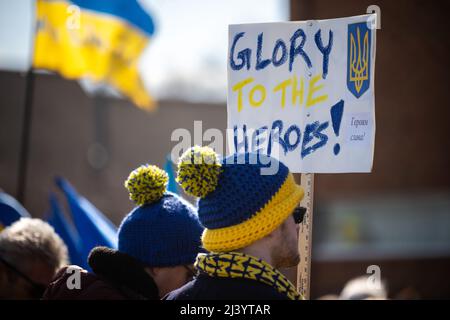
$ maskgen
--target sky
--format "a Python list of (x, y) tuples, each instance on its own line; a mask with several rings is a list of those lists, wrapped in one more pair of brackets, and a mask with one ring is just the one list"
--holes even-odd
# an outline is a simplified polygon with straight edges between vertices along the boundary
[[(173, 98), (193, 101), (222, 102), (226, 101), (226, 64), (228, 41), (228, 24), (238, 23), (287, 21), (289, 17), (289, 0), (138, 0), (141, 4), (152, 16), (156, 25), (156, 32), (141, 57), (139, 67), (145, 85), (151, 94), (158, 99)], [(26, 71), (30, 64), (34, 11), (33, 0), (0, 0), (0, 70)]]
[(33, 0), (0, 0), (0, 70), (17, 71), (25, 71), (30, 67), (32, 37), (32, 20), (35, 18), (32, 12)]
[(155, 38), (144, 53), (141, 62), (142, 75), (146, 84), (150, 90), (161, 97), (176, 97), (177, 95), (190, 100), (226, 101), (226, 65), (228, 42), (228, 24), (240, 23), (287, 21), (289, 17), (289, 2), (285, 0), (228, 0), (224, 1), (200, 0), (146, 0), (141, 3), (150, 11), (155, 18), (156, 28)]

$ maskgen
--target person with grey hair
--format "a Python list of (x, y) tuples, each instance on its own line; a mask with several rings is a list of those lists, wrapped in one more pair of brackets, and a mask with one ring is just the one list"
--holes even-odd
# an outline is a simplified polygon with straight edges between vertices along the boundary
[(67, 247), (51, 226), (40, 219), (22, 218), (0, 232), (0, 299), (39, 299), (42, 295), (56, 273), (62, 266), (68, 263), (68, 254)]

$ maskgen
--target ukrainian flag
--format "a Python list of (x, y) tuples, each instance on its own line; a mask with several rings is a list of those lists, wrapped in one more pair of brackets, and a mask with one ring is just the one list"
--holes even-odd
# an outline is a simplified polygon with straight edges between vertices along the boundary
[(36, 16), (37, 24), (34, 47), (33, 67), (58, 72), (65, 77), (71, 79), (88, 78), (95, 82), (104, 82), (114, 87), (124, 95), (129, 97), (139, 107), (149, 109), (153, 107), (154, 103), (144, 87), (138, 71), (138, 60), (154, 31), (154, 25), (151, 17), (140, 5), (136, 0), (37, 0)]

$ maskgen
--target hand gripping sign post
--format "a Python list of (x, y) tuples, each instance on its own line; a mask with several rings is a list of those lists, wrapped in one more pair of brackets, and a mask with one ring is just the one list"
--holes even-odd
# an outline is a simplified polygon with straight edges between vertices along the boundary
[(231, 152), (249, 152), (269, 154), (281, 160), (295, 173), (302, 173), (302, 184), (306, 191), (302, 205), (307, 207), (306, 218), (301, 228), (299, 246), (302, 257), (298, 272), (298, 287), (305, 297), (309, 297), (309, 280), (314, 173), (332, 173), (371, 172), (373, 159), (375, 130), (374, 95), (375, 32), (371, 25), (375, 16), (370, 14), (353, 17), (314, 21), (229, 25), (228, 78), (228, 100), (227, 107), (229, 136), (228, 147)]

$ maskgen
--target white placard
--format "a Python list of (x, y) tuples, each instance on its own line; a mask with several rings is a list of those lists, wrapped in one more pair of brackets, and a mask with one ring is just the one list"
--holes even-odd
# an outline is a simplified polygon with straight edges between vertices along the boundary
[(287, 164), (292, 172), (315, 173), (370, 172), (372, 167), (375, 135), (374, 78), (376, 35), (371, 23), (376, 15), (364, 15), (353, 17), (316, 21), (229, 25), (228, 75), (228, 128), (230, 132), (228, 143), (230, 152), (259, 152), (272, 155)]

